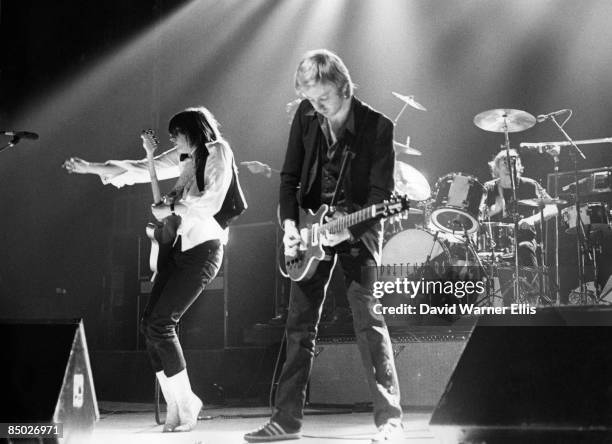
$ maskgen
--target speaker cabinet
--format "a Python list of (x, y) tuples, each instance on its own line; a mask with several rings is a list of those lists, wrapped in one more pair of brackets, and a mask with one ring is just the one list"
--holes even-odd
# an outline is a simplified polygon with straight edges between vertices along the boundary
[(0, 368), (0, 379), (2, 383), (2, 402), (0, 402), (0, 422), (9, 423), (30, 422), (63, 424), (63, 436), (62, 443), (85, 443), (99, 417), (83, 324), (79, 319), (70, 321), (0, 321), (0, 335), (5, 341), (4, 361)]
[[(439, 399), (465, 344), (464, 340), (431, 341), (403, 340), (393, 340), (393, 349), (400, 387), (402, 405), (413, 407), (434, 407)], [(309, 402), (313, 404), (348, 405), (372, 402), (357, 344), (353, 342), (339, 342), (319, 343), (316, 347), (314, 363), (309, 386)]]
[(501, 316), (484, 317), (479, 320), (432, 416), (430, 424), (439, 436), (471, 442), (612, 442), (612, 354), (609, 349), (612, 342), (612, 309), (601, 306), (591, 307), (574, 307), (539, 309), (535, 315), (523, 316), (522, 325), (509, 325), (517, 322)]
[(276, 258), (277, 234), (277, 224), (269, 222), (230, 226), (229, 240), (227, 248), (226, 295), (225, 311), (226, 315), (226, 347), (244, 346), (244, 329), (249, 327), (258, 322), (267, 321), (274, 316), (274, 305), (276, 297), (277, 282), (278, 276)]

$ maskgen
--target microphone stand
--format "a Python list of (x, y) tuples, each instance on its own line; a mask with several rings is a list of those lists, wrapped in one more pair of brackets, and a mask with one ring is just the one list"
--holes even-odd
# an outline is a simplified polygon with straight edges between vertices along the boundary
[(15, 146), (21, 139), (17, 136), (13, 136), (9, 143), (1, 147), (0, 148), (0, 152), (8, 148)]
[[(559, 262), (559, 207), (557, 207), (557, 211), (555, 215), (554, 224), (554, 235), (555, 257), (555, 283), (556, 305), (560, 305), (560, 285)], [(554, 164), (554, 199), (557, 200), (559, 196), (558, 184), (559, 172), (559, 158), (560, 150), (557, 150), (553, 156)]]
[(584, 269), (584, 255), (588, 254), (590, 258), (590, 251), (587, 250), (585, 242), (586, 240), (584, 227), (580, 212), (580, 201), (578, 175), (578, 163), (577, 154), (581, 156), (584, 161), (586, 157), (569, 135), (557, 121), (554, 115), (551, 115), (550, 118), (557, 128), (562, 134), (569, 144), (575, 150), (570, 150), (570, 154), (574, 165), (575, 201), (576, 221), (577, 243), (576, 242), (578, 263), (578, 275), (580, 292), (580, 296), (583, 302), (586, 303), (587, 297)]

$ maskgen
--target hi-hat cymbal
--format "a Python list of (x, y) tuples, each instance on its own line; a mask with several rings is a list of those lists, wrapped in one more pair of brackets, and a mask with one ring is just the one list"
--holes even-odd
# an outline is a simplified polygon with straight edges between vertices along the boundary
[(427, 199), (431, 196), (431, 190), (427, 180), (424, 175), (415, 168), (404, 162), (396, 161), (394, 174), (395, 184), (395, 191), (401, 195), (405, 195), (409, 200), (419, 201)]
[(523, 131), (530, 128), (536, 124), (536, 117), (524, 111), (513, 109), (492, 109), (477, 114), (474, 118), (474, 124), (478, 127), (486, 131), (495, 132), (506, 132), (511, 133)]
[(560, 205), (567, 204), (567, 200), (548, 198), (532, 198), (530, 199), (523, 199), (518, 201), (519, 205), (534, 207), (543, 207), (547, 205)]
[[(394, 140), (393, 143), (396, 148), (396, 156), (400, 155), (409, 155), (418, 156), (422, 155), (421, 151), (417, 150), (417, 149), (410, 146), (410, 137), (408, 136), (405, 144), (398, 142)], [(399, 160), (404, 160), (402, 159), (396, 159)]]
[(407, 104), (418, 110), (427, 111), (425, 107), (419, 103), (414, 100), (414, 96), (410, 95), (411, 96), (407, 96), (394, 92), (392, 92), (392, 94)]

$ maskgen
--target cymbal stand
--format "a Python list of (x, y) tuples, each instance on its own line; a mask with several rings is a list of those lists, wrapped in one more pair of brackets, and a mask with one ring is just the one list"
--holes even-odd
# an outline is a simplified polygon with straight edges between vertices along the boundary
[(401, 116), (404, 111), (408, 105), (405, 101), (403, 106), (393, 121), (394, 125), (396, 125), (400, 116)]
[(581, 299), (585, 301), (588, 296), (586, 287), (584, 267), (584, 255), (590, 256), (590, 252), (587, 248), (584, 227), (580, 213), (580, 200), (578, 174), (578, 161), (577, 154), (581, 156), (584, 161), (586, 157), (563, 128), (558, 122), (553, 114), (550, 119), (562, 134), (569, 144), (574, 149), (569, 151), (573, 161), (574, 167), (575, 201), (577, 241), (576, 245), (578, 261), (578, 276)]
[(513, 282), (514, 290), (514, 299), (517, 303), (520, 298), (520, 285), (519, 281), (520, 277), (519, 270), (518, 247), (518, 236), (519, 222), (517, 191), (517, 184), (518, 178), (516, 168), (516, 163), (510, 155), (510, 144), (506, 117), (504, 117), (504, 146), (506, 153), (506, 160), (510, 172), (512, 195), (512, 200), (510, 206), (510, 212), (514, 225), (514, 234), (513, 239), (515, 255), (514, 256), (514, 268), (515, 273)]

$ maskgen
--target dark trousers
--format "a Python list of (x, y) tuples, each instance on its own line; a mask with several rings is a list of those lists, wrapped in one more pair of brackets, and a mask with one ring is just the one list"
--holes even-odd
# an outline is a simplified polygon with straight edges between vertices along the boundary
[[(374, 312), (373, 307), (378, 301), (372, 294), (373, 283), (376, 279), (376, 265), (368, 250), (360, 243), (352, 245), (344, 243), (334, 249), (345, 273), (348, 300), (352, 309), (355, 334), (374, 404), (374, 419), (377, 427), (391, 419), (401, 420), (400, 394), (390, 338), (383, 316)], [(324, 261), (319, 264), (313, 277), (307, 281), (292, 282), (286, 329), (287, 344), (286, 359), (280, 377), (276, 395), (275, 410), (272, 419), (291, 431), (301, 429), (307, 385), (313, 362), (316, 337), (327, 285), (332, 269), (333, 261)], [(337, 369), (340, 373), (346, 369)]]
[(146, 340), (146, 344), (154, 372), (163, 370), (168, 377), (173, 376), (186, 368), (186, 364), (176, 331), (176, 326), (182, 316), (204, 289), (207, 284), (215, 277), (221, 265), (223, 256), (223, 246), (219, 240), (210, 240), (181, 253), (179, 240), (173, 248), (168, 262), (159, 272), (155, 280), (148, 303), (145, 309), (141, 323), (141, 330)]

